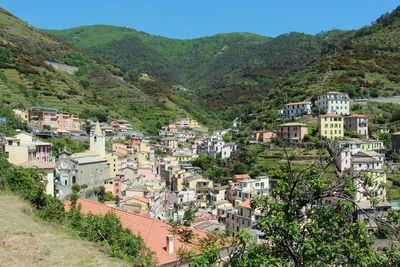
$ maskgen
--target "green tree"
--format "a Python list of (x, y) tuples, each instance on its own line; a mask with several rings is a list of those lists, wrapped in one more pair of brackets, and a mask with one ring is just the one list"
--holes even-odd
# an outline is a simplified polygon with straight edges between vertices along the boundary
[(195, 213), (192, 207), (189, 207), (189, 208), (185, 210), (183, 218), (183, 224), (186, 226), (190, 226), (194, 221)]

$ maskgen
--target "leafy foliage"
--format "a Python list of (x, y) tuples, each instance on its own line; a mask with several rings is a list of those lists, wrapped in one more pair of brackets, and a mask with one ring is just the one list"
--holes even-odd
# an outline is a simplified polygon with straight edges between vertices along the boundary
[(69, 212), (65, 212), (63, 202), (45, 193), (45, 176), (42, 170), (17, 167), (9, 163), (5, 157), (1, 154), (0, 159), (0, 190), (8, 190), (20, 196), (31, 203), (36, 209), (36, 214), (41, 218), (45, 220), (66, 225), (74, 230), (81, 237), (93, 242), (97, 242), (103, 244), (111, 256), (118, 257), (135, 264), (142, 266), (152, 266), (154, 265), (152, 252), (146, 247), (142, 239), (133, 235), (129, 230), (122, 227), (121, 223), (116, 215), (112, 213), (102, 216), (89, 215), (85, 216), (81, 215), (79, 208), (75, 204), (78, 196), (76, 193), (81, 188), (78, 186), (73, 188), (72, 201), (72, 206)]

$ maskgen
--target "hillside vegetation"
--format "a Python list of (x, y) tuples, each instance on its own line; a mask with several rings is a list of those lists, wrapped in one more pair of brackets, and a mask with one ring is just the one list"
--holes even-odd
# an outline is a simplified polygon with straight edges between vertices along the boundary
[(260, 95), (264, 95), (267, 102), (271, 99), (279, 100), (270, 104), (275, 108), (280, 107), (284, 101), (294, 101), (315, 96), (332, 88), (347, 92), (353, 97), (372, 97), (399, 94), (399, 58), (400, 36), (399, 32), (400, 18), (398, 9), (379, 18), (374, 24), (355, 31), (345, 31), (335, 30), (314, 35), (291, 33), (272, 38), (244, 33), (231, 33), (190, 40), (175, 40), (136, 31), (128, 28), (99, 25), (47, 32), (52, 35), (85, 51), (119, 65), (128, 79), (135, 80), (139, 74), (145, 72), (167, 84), (182, 84), (190, 89), (183, 97), (189, 98), (197, 105), (208, 111), (217, 111), (220, 117), (232, 119), (239, 111), (248, 110), (248, 101), (255, 101), (259, 103)]
[[(13, 108), (29, 108), (33, 106), (51, 107), (75, 113), (84, 118), (96, 119), (103, 121), (108, 119), (125, 118), (130, 120), (136, 129), (143, 130), (148, 133), (155, 133), (160, 126), (179, 116), (191, 116), (190, 111), (192, 106), (183, 100), (169, 88), (164, 90), (154, 82), (148, 82), (136, 84), (121, 80), (122, 71), (117, 67), (104, 61), (87, 55), (42, 33), (5, 11), (0, 10), (0, 104)], [(43, 62), (48, 61), (79, 67), (79, 71), (74, 74), (56, 71)], [(199, 112), (201, 122), (207, 122), (208, 118)], [(152, 93), (153, 86), (159, 88), (156, 94)], [(179, 106), (188, 105), (184, 109)], [(196, 107), (192, 107), (195, 112)]]
[(73, 236), (72, 233), (61, 227), (56, 225), (50, 224), (35, 218), (31, 206), (17, 197), (0, 191), (0, 211), (2, 215), (0, 217), (0, 266), (97, 266), (101, 265), (106, 266), (129, 266), (129, 264), (121, 260), (109, 257), (92, 244), (79, 238)]

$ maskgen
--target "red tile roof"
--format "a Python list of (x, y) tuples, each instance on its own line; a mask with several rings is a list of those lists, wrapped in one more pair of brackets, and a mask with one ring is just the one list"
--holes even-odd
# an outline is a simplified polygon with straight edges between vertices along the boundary
[[(180, 240), (179, 236), (175, 235), (173, 240), (174, 244), (174, 250), (175, 254), (169, 254), (166, 250), (166, 236), (172, 234), (169, 232), (170, 226), (166, 223), (157, 219), (153, 219), (143, 215), (135, 214), (131, 213), (107, 206), (103, 204), (85, 199), (78, 199), (77, 203), (81, 205), (81, 213), (85, 214), (104, 215), (113, 211), (119, 218), (123, 226), (130, 230), (133, 234), (141, 237), (144, 241), (147, 247), (154, 251), (159, 265), (171, 263), (177, 261), (178, 257), (176, 254), (180, 248), (185, 247), (184, 243)], [(208, 235), (200, 230), (190, 228), (198, 237), (204, 238)], [(185, 249), (194, 250), (199, 249), (191, 244), (187, 244)], [(70, 202), (65, 202), (65, 209), (69, 210), (70, 206)]]
[(289, 106), (290, 105), (296, 105), (307, 104), (311, 104), (311, 102), (309, 101), (304, 101), (300, 102), (295, 102), (285, 104)]
[(234, 182), (238, 182), (244, 180), (250, 179), (251, 177), (247, 174), (237, 174), (233, 176), (233, 180)]
[(342, 117), (342, 115), (334, 113), (326, 113), (328, 114), (320, 115), (320, 117)]
[(368, 116), (363, 114), (353, 114), (347, 117), (348, 118), (368, 118)]
[(243, 208), (251, 209), (251, 202), (249, 198), (248, 200), (246, 200), (242, 202), (237, 206)]

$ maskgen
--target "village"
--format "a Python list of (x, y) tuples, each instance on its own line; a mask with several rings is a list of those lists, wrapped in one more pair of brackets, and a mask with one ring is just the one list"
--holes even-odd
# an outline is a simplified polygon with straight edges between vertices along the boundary
[[(35, 107), (28, 110), (14, 110), (15, 114), (30, 126), (31, 132), (20, 131), (14, 136), (1, 136), (0, 150), (4, 151), (12, 164), (28, 168), (36, 167), (43, 170), (47, 175), (46, 193), (62, 200), (67, 200), (74, 189), (79, 191), (79, 202), (84, 212), (100, 214), (115, 210), (125, 226), (144, 239), (149, 248), (154, 251), (160, 264), (172, 264), (178, 260), (175, 252), (183, 243), (169, 233), (167, 223), (171, 221), (190, 227), (200, 236), (207, 232), (216, 231), (236, 238), (240, 230), (245, 229), (250, 233), (255, 243), (265, 242), (266, 237), (257, 227), (258, 211), (252, 208), (251, 200), (258, 195), (268, 195), (274, 190), (275, 180), (266, 173), (254, 176), (244, 173), (236, 173), (220, 182), (204, 177), (202, 168), (193, 163), (204, 154), (218, 161), (221, 166), (228, 166), (240, 148), (238, 144), (225, 138), (227, 134), (238, 131), (239, 122), (235, 120), (229, 128), (211, 132), (193, 118), (177, 118), (161, 128), (157, 137), (149, 137), (134, 129), (129, 121), (121, 118), (102, 123), (95, 121), (83, 121), (76, 115), (54, 109)], [(385, 147), (384, 141), (370, 139), (368, 116), (351, 112), (352, 101), (346, 93), (332, 91), (318, 97), (315, 103), (307, 101), (286, 104), (280, 112), (281, 116), (277, 129), (266, 129), (254, 132), (250, 139), (252, 144), (274, 144), (277, 148), (284, 143), (289, 147), (297, 147), (310, 138), (311, 133), (338, 148), (335, 158), (336, 168), (340, 174), (362, 174), (372, 178), (375, 182), (369, 189), (379, 201), (373, 205), (362, 191), (362, 187), (355, 182), (353, 186), (360, 189), (353, 200), (370, 213), (382, 213), (397, 206), (387, 200), (385, 185), (387, 168), (396, 168), (385, 160), (385, 151), (400, 152), (400, 132), (392, 132), (392, 147)], [(89, 140), (89, 150), (75, 153), (66, 148), (54, 154), (52, 143), (45, 140), (50, 136), (68, 136), (74, 140)], [(369, 227), (372, 232), (375, 226), (370, 223)], [(352, 138), (345, 133), (353, 133)], [(361, 215), (360, 219), (369, 220)]]

